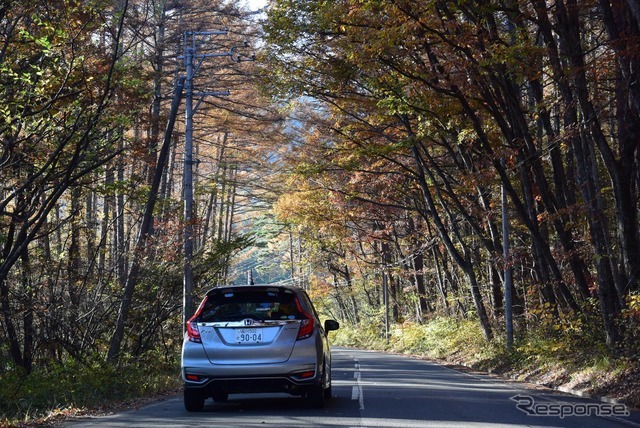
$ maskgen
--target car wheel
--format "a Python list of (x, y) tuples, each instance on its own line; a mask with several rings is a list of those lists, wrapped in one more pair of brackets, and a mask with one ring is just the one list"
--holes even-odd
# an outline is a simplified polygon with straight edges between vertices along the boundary
[(213, 400), (217, 402), (226, 402), (228, 399), (228, 393), (222, 392), (214, 392), (213, 395)]
[(328, 384), (327, 388), (325, 388), (323, 393), (325, 399), (331, 399), (332, 395), (332, 394), (331, 371), (329, 367), (328, 369), (325, 364), (325, 384)]
[(195, 412), (203, 410), (205, 399), (203, 395), (200, 391), (184, 388), (184, 405), (186, 410), (191, 412)]
[[(322, 409), (325, 404), (325, 400), (327, 397), (327, 389), (324, 388), (326, 384), (331, 382), (327, 382), (327, 376), (330, 375), (325, 365), (324, 367), (322, 380), (319, 384), (312, 387), (307, 391), (306, 397), (311, 408)], [(330, 397), (331, 391), (329, 386), (328, 390), (330, 391), (328, 393)]]
[(325, 398), (323, 386), (324, 385), (320, 384), (309, 389), (306, 396), (309, 406), (316, 409), (323, 409), (325, 402)]
[(330, 386), (323, 390), (323, 394), (325, 399), (331, 399), (332, 395), (332, 391), (331, 384)]

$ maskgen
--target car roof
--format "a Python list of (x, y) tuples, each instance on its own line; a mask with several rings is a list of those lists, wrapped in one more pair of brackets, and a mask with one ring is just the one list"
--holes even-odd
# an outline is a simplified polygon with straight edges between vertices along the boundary
[(255, 285), (233, 285), (217, 286), (207, 291), (206, 295), (215, 294), (222, 292), (231, 291), (244, 291), (253, 289), (258, 290), (264, 290), (268, 289), (281, 291), (288, 290), (293, 292), (297, 294), (305, 292), (301, 287), (290, 285), (268, 284), (257, 284)]

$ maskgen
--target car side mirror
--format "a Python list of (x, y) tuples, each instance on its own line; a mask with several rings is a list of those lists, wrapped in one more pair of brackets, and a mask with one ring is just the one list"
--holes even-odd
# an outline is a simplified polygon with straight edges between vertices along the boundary
[(339, 322), (338, 322), (334, 320), (325, 320), (324, 327), (325, 331), (327, 332), (331, 331), (338, 330), (340, 326)]

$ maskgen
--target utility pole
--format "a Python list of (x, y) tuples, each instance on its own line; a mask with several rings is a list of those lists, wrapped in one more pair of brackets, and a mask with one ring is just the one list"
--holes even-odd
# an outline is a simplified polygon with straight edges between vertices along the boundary
[[(185, 82), (185, 145), (184, 178), (183, 186), (184, 190), (184, 250), (183, 293), (183, 327), (195, 312), (192, 262), (193, 256), (193, 133), (193, 117), (204, 98), (208, 96), (225, 96), (230, 94), (229, 90), (221, 91), (207, 91), (193, 93), (193, 79), (203, 63), (207, 58), (228, 57), (235, 62), (253, 60), (255, 56), (245, 57), (236, 51), (240, 47), (248, 47), (246, 42), (241, 46), (235, 46), (226, 51), (210, 53), (197, 53), (198, 43), (203, 43), (211, 38), (228, 34), (227, 29), (218, 31), (194, 32), (185, 32), (183, 39), (185, 53), (183, 57), (185, 62), (186, 73)], [(194, 96), (200, 97), (194, 107)]]
[(506, 341), (507, 351), (510, 352), (512, 348), (513, 340), (513, 325), (512, 302), (512, 272), (510, 264), (510, 252), (509, 233), (507, 209), (507, 196), (504, 184), (501, 189), (502, 197), (502, 221), (503, 243), (504, 275), (504, 280), (505, 288), (504, 293), (505, 305)]
[(383, 294), (383, 302), (385, 310), (384, 312), (385, 332), (385, 342), (388, 343), (389, 341), (389, 332), (390, 328), (389, 313), (389, 307), (388, 278), (386, 270), (386, 264), (383, 268), (382, 272)]

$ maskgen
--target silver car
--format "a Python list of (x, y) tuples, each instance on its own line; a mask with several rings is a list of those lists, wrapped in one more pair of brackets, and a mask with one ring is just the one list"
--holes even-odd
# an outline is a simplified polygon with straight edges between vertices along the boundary
[(327, 338), (327, 332), (340, 328), (336, 320), (327, 320), (322, 324), (306, 292), (298, 287), (265, 285), (261, 286), (231, 286), (214, 288), (208, 292), (194, 315), (187, 323), (182, 352), (182, 375), (184, 383), (184, 405), (189, 412), (202, 410), (205, 400), (210, 397), (217, 401), (227, 401), (229, 394), (240, 393), (282, 392), (305, 397), (314, 408), (322, 408), (326, 399), (331, 397), (331, 355)]

